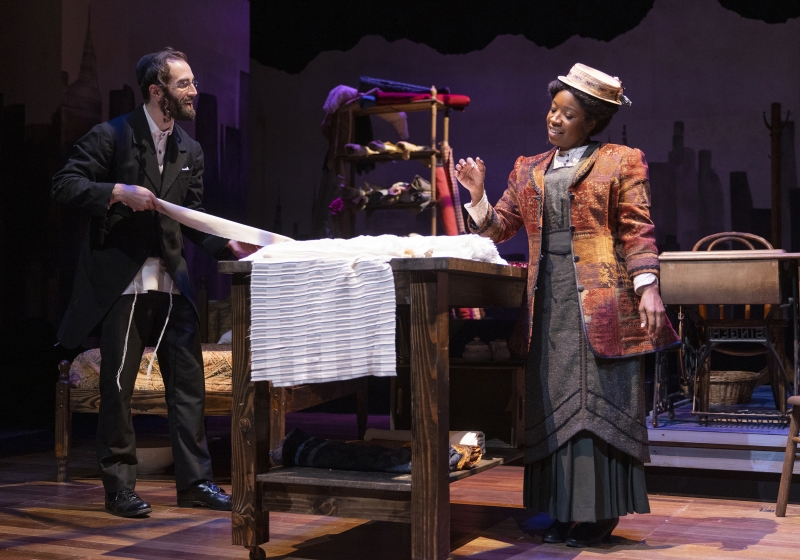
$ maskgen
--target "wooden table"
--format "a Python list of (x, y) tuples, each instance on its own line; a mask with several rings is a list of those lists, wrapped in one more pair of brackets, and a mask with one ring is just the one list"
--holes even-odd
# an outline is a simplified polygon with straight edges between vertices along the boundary
[(518, 451), (492, 454), (475, 469), (450, 474), (449, 469), (449, 341), (448, 326), (451, 307), (521, 307), (525, 298), (527, 269), (451, 258), (409, 258), (390, 261), (394, 272), (397, 306), (410, 306), (412, 436), (412, 474), (330, 472), (299, 468), (269, 470), (268, 454), (272, 421), (280, 416), (280, 403), (270, 403), (268, 382), (252, 382), (250, 378), (250, 351), (247, 333), (250, 325), (250, 262), (220, 262), (219, 272), (232, 274), (233, 372), (232, 449), (232, 543), (248, 547), (252, 558), (265, 558), (264, 551), (257, 546), (269, 540), (269, 511), (287, 511), (406, 522), (411, 524), (411, 557), (415, 560), (444, 560), (450, 553), (449, 482), (520, 456)]

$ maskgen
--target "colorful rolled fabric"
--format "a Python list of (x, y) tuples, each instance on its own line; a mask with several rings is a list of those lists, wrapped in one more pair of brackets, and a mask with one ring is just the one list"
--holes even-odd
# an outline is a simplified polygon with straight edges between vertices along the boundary
[[(402, 92), (425, 93), (430, 92), (430, 86), (418, 85), (364, 76), (360, 76), (359, 91), (366, 92), (375, 89), (387, 92)], [(437, 87), (437, 91), (444, 93), (450, 93), (449, 87)]]
[[(388, 105), (408, 103), (430, 99), (431, 97), (430, 93), (423, 94), (419, 93), (412, 93), (390, 92), (377, 91), (374, 94), (377, 105)], [(437, 99), (450, 108), (462, 110), (468, 106), (470, 102), (470, 98), (466, 95), (450, 94), (437, 94)]]

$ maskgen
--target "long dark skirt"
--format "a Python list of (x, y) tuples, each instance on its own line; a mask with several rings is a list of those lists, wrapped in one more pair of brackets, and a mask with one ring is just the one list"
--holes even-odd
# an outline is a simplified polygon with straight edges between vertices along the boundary
[(622, 516), (628, 513), (650, 513), (643, 463), (615, 448), (587, 431), (581, 431), (554, 454), (542, 460), (525, 466), (524, 485), (524, 506), (534, 511), (548, 513), (551, 518), (566, 522), (575, 521), (590, 522)]

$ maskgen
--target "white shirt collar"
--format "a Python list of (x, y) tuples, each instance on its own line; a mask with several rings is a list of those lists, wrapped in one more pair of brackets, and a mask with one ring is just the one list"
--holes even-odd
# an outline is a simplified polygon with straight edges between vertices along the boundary
[(163, 133), (165, 133), (168, 135), (172, 133), (174, 125), (174, 121), (171, 121), (169, 129), (165, 131), (161, 131), (161, 130), (152, 118), (144, 105), (142, 107), (144, 112), (150, 129), (151, 135), (156, 135), (157, 132), (159, 136)]
[(572, 167), (578, 163), (588, 147), (588, 144), (571, 149), (561, 154), (557, 150), (553, 160), (552, 168), (555, 170), (564, 167)]

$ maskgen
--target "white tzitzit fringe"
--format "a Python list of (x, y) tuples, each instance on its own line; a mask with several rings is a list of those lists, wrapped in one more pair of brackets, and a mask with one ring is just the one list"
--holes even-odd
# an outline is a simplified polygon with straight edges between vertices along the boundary
[(146, 375), (147, 379), (149, 380), (156, 355), (167, 326), (173, 304), (173, 296), (172, 292), (173, 288), (173, 283), (174, 282), (170, 281), (169, 294), (169, 305), (167, 317), (166, 319), (155, 348), (150, 359)]
[(134, 298), (129, 318), (123, 349), (123, 353), (120, 366), (116, 376), (116, 380), (119, 392), (121, 392), (120, 376), (123, 369), (127, 352), (128, 339), (133, 316), (138, 295), (138, 287), (134, 278)]
[[(134, 298), (129, 318), (123, 349), (123, 353), (120, 366), (117, 373), (116, 378), (118, 389), (121, 393), (121, 386), (120, 377), (124, 366), (127, 350), (130, 329), (138, 296), (138, 287), (134, 279)], [(170, 316), (173, 305), (173, 296), (172, 292), (174, 285), (171, 280), (169, 291), (169, 307), (166, 319), (155, 348), (149, 362), (147, 372), (147, 379), (149, 380), (156, 355), (166, 329)]]

